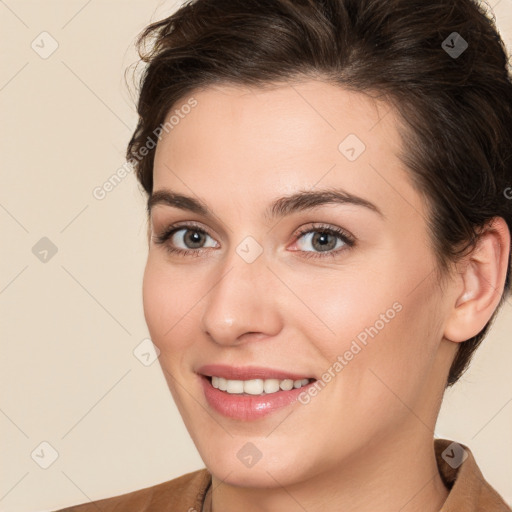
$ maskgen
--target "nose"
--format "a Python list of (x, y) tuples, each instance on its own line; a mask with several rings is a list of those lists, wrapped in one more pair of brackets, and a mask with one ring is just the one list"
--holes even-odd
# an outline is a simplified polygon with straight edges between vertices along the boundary
[(211, 290), (206, 296), (203, 303), (202, 324), (205, 333), (217, 344), (227, 346), (238, 345), (255, 338), (264, 338), (277, 335), (282, 328), (282, 320), (278, 300), (279, 282), (267, 267), (267, 261), (262, 255), (250, 264), (245, 261), (235, 251), (225, 263)]

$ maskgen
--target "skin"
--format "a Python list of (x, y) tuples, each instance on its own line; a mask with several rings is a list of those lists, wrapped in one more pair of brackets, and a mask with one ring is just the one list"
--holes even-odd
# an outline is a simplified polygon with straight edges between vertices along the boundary
[[(443, 287), (434, 269), (436, 264), (426, 227), (426, 207), (397, 156), (401, 148), (397, 115), (385, 104), (321, 81), (314, 80), (262, 90), (223, 85), (196, 91), (197, 106), (157, 143), (154, 170), (154, 192), (165, 188), (203, 200), (216, 216), (210, 219), (160, 203), (151, 208), (149, 250), (143, 285), (144, 312), (152, 340), (161, 351), (159, 360), (172, 394), (195, 445), (213, 477), (212, 505), (214, 511), (375, 511), (439, 511), (448, 494), (438, 474), (433, 445), (434, 429), (447, 377), (458, 344), (478, 333), (496, 310), (504, 283), (510, 236), (503, 218), (494, 220), (471, 255), (457, 265)], [(307, 405), (297, 403), (254, 422), (226, 418), (208, 407), (196, 371), (203, 364), (255, 365), (289, 370), (319, 379), (365, 328), (373, 325), (396, 301), (403, 307)], [(271, 200), (300, 190), (318, 189), (339, 186), (374, 203), (384, 213), (382, 217), (369, 209), (349, 204), (324, 205), (270, 221), (262, 213)], [(170, 254), (152, 239), (171, 224), (191, 220), (206, 231), (202, 252), (196, 257)], [(307, 235), (298, 240), (297, 230), (314, 222), (343, 228), (356, 238), (355, 246), (345, 247), (332, 258), (305, 258), (305, 253), (323, 254)], [(356, 134), (367, 149), (352, 163), (337, 148), (348, 134)], [(247, 264), (235, 250), (247, 235), (257, 240), (264, 252), (253, 262)], [(237, 458), (237, 452), (250, 441), (263, 455), (250, 469)], [(168, 244), (188, 250), (180, 231)]]

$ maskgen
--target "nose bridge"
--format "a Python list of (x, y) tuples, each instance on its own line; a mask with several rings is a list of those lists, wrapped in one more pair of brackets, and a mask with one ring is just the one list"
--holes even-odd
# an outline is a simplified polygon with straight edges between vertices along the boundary
[(239, 344), (241, 336), (246, 333), (260, 333), (270, 336), (276, 334), (280, 328), (279, 313), (275, 299), (275, 285), (272, 274), (267, 267), (267, 260), (262, 252), (262, 248), (258, 249), (254, 240), (244, 240), (231, 250), (229, 255), (223, 263), (219, 275), (210, 291), (205, 298), (205, 303), (202, 315), (203, 330), (210, 335), (214, 341), (220, 344)]

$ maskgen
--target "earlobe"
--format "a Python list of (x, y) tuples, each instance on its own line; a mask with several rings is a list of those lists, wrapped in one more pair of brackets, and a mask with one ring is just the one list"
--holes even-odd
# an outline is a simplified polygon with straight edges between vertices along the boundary
[(495, 217), (481, 232), (477, 245), (470, 254), (466, 256), (458, 276), (459, 293), (458, 293), (445, 327), (444, 338), (454, 342), (463, 342), (477, 335), (485, 326), (492, 316), (501, 299), (507, 272), (510, 247), (510, 234), (506, 222), (500, 217)]

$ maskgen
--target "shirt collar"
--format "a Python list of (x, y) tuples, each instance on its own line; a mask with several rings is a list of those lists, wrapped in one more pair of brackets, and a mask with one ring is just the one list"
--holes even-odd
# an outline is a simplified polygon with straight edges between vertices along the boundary
[(439, 472), (444, 483), (450, 492), (440, 512), (479, 512), (483, 510), (493, 510), (493, 512), (508, 512), (512, 511), (502, 498), (490, 485), (485, 479), (477, 464), (471, 451), (466, 445), (445, 439), (434, 439), (435, 454)]

